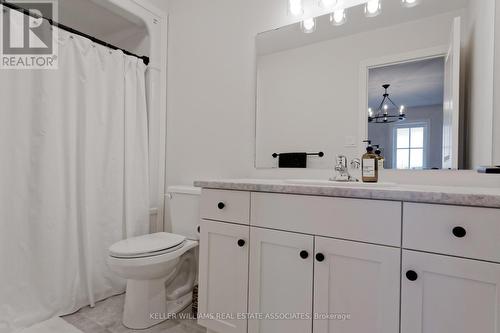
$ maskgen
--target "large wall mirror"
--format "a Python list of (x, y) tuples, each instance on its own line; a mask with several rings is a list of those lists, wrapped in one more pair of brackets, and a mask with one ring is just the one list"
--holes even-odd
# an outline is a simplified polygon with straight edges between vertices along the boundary
[[(484, 124), (492, 121), (493, 111), (495, 0), (427, 0), (415, 1), (416, 6), (403, 6), (401, 0), (380, 0), (374, 16), (367, 12), (365, 4), (349, 6), (349, 0), (339, 1), (329, 14), (257, 35), (256, 168), (278, 168), (277, 154), (296, 152), (312, 153), (307, 162), (308, 168), (331, 169), (336, 156), (342, 154), (351, 158), (360, 157), (365, 148), (364, 139), (382, 148), (386, 169), (412, 170), (473, 168), (480, 164), (482, 151), (492, 148), (493, 132), (484, 133)], [(324, 157), (316, 156), (315, 152), (324, 152)]]

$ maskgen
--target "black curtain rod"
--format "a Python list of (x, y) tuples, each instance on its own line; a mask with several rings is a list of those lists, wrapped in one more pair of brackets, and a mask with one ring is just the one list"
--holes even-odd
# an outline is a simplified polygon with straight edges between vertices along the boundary
[(50, 19), (32, 12), (24, 8), (9, 2), (5, 0), (0, 0), (0, 4), (11, 9), (18, 11), (26, 15), (39, 19), (44, 19), (48, 21), (50, 25), (54, 26), (71, 33), (88, 39), (97, 44), (102, 45), (114, 50), (121, 50), (124, 54), (142, 59), (145, 65), (148, 65), (150, 61), (150, 58), (146, 56), (140, 56), (121, 48), (84, 33), (62, 24), (54, 21)]

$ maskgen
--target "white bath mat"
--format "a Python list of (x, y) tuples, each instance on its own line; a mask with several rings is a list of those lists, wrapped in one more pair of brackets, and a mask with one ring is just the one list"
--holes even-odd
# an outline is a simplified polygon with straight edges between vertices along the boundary
[(59, 317), (56, 317), (51, 319), (35, 325), (21, 331), (21, 333), (82, 333), (82, 332)]

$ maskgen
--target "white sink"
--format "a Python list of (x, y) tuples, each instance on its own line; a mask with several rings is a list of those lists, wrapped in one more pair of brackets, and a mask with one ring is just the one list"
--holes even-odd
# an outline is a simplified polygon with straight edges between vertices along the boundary
[(318, 180), (296, 179), (290, 179), (283, 181), (288, 184), (300, 185), (323, 186), (339, 187), (362, 188), (380, 188), (395, 187), (398, 185), (395, 183), (382, 182), (376, 183), (350, 182), (343, 182), (323, 180)]

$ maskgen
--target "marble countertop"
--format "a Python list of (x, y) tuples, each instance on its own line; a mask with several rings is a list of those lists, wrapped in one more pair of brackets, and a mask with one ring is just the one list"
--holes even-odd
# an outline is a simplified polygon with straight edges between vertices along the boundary
[(320, 185), (295, 183), (291, 180), (234, 179), (236, 180), (217, 180), (197, 181), (193, 183), (197, 187), (213, 189), (293, 194), (367, 199), (401, 201), (410, 202), (455, 205), (500, 208), (500, 188), (465, 187), (420, 185), (409, 185), (397, 184), (391, 185), (377, 184), (372, 186), (359, 184), (348, 185), (344, 184), (337, 186), (331, 183)]

